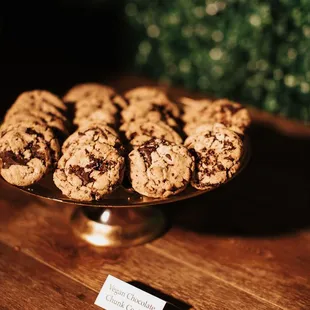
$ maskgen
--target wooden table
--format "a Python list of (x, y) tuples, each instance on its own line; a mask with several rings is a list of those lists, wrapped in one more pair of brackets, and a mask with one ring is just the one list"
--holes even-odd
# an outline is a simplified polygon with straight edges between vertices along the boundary
[[(310, 155), (309, 128), (253, 110), (254, 124), (250, 132), (252, 147), (252, 159), (246, 170), (230, 183), (215, 191), (194, 199), (162, 207), (171, 218), (171, 229), (161, 238), (149, 244), (127, 249), (100, 249), (88, 246), (72, 234), (68, 224), (73, 207), (36, 199), (0, 181), (0, 309), (99, 309), (93, 303), (108, 273), (155, 293), (182, 309), (234, 309), (238, 310), (265, 309), (310, 309), (310, 168), (309, 161)], [(142, 81), (131, 78), (114, 83), (121, 89)]]

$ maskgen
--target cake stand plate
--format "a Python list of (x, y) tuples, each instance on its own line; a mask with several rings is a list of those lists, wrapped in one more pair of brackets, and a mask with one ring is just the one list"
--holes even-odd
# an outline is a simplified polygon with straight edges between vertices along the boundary
[[(73, 204), (77, 207), (73, 213), (71, 219), (71, 226), (76, 235), (91, 244), (96, 246), (119, 247), (125, 247), (132, 246), (148, 242), (156, 238), (165, 232), (168, 226), (166, 217), (160, 209), (156, 208), (157, 205), (166, 204), (183, 200), (198, 196), (204, 194), (211, 190), (197, 190), (190, 186), (178, 195), (158, 199), (146, 197), (141, 195), (129, 188), (122, 186), (111, 194), (106, 196), (99, 201), (83, 202), (71, 199), (63, 195), (53, 182), (52, 175), (48, 175), (36, 184), (26, 187), (16, 187), (21, 190), (35, 196), (61, 203)], [(250, 149), (248, 141), (245, 142), (246, 147), (240, 167), (234, 177), (238, 175), (246, 166), (250, 158)]]

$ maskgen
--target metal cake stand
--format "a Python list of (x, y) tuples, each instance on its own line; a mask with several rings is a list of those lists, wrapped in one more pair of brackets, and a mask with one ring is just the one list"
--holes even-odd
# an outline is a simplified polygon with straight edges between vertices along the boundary
[[(71, 217), (71, 226), (76, 235), (92, 245), (99, 246), (115, 247), (132, 246), (148, 242), (156, 238), (165, 232), (168, 226), (167, 219), (163, 212), (155, 206), (162, 204), (167, 204), (195, 197), (206, 193), (211, 190), (204, 190), (200, 191), (188, 186), (184, 191), (177, 195), (162, 199), (148, 198), (122, 186), (111, 194), (106, 196), (101, 201), (84, 202), (73, 200), (63, 195), (53, 182), (52, 175), (48, 175), (38, 183), (28, 187), (17, 187), (21, 190), (35, 196), (61, 203), (72, 204), (77, 206)], [(250, 157), (250, 152), (249, 143), (246, 143), (245, 151), (242, 159), (240, 168), (234, 176), (238, 175), (246, 166)]]

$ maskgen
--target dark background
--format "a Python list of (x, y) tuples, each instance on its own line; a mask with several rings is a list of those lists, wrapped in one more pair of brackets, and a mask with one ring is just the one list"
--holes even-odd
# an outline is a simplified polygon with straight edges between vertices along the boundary
[(1, 106), (0, 111), (2, 115), (7, 107), (11, 104), (20, 92), (36, 88), (47, 89), (60, 95), (75, 83), (86, 81), (106, 81), (115, 76), (121, 71), (126, 70), (130, 61), (130, 53), (127, 43), (131, 38), (123, 18), (123, 2), (111, 0), (75, 1), (70, 0), (56, 1), (6, 1), (0, 0), (0, 76)]

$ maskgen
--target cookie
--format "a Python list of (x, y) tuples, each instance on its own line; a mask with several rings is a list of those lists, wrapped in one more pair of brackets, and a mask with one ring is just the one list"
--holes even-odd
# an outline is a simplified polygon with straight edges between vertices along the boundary
[(191, 182), (192, 186), (199, 190), (211, 189), (225, 182), (235, 174), (240, 166), (241, 160), (243, 153), (243, 144), (238, 134), (221, 124), (216, 124), (212, 125), (202, 125), (201, 127), (197, 128), (195, 134), (190, 136), (186, 139), (184, 144), (195, 157), (195, 171)]
[(81, 131), (86, 130), (90, 128), (95, 128), (97, 127), (102, 128), (104, 129), (109, 128), (109, 130), (113, 135), (118, 136), (118, 134), (115, 130), (115, 129), (110, 126), (106, 126), (108, 125), (104, 122), (96, 120), (97, 121), (89, 121), (82, 125), (78, 127), (78, 130)]
[(193, 122), (191, 123), (185, 124), (185, 126), (183, 128), (184, 133), (188, 136), (195, 134), (197, 128), (203, 125), (212, 125), (212, 122), (208, 123), (209, 122)]
[(76, 103), (76, 111), (74, 121), (73, 121), (75, 125), (79, 126), (86, 121), (100, 121), (104, 122), (113, 126), (116, 124), (116, 118), (118, 111), (118, 109), (110, 99), (110, 98), (106, 96), (99, 98), (90, 98), (81, 100)]
[(14, 103), (10, 109), (8, 111), (6, 115), (6, 119), (10, 118), (12, 114), (13, 115), (18, 113), (21, 111), (25, 111), (23, 112), (29, 111), (29, 113), (39, 112), (44, 113), (47, 115), (53, 116), (58, 118), (65, 122), (67, 119), (61, 111), (52, 105), (49, 104), (45, 102), (36, 102), (32, 101), (34, 102), (27, 102), (23, 103), (19, 102), (20, 103)]
[(161, 139), (178, 144), (182, 144), (182, 139), (177, 132), (172, 129), (171, 127), (160, 121), (156, 122), (157, 123), (149, 122), (140, 119), (129, 123), (122, 126), (120, 128), (121, 131), (124, 131), (126, 137), (132, 146), (138, 146), (153, 138), (157, 138)]
[(8, 183), (19, 186), (28, 186), (38, 181), (47, 174), (50, 168), (52, 160), (49, 146), (45, 139), (31, 131), (27, 132), (27, 127), (18, 126), (13, 130), (1, 130), (0, 147), (0, 151), (1, 175)]
[(213, 124), (216, 123), (220, 123), (224, 125), (228, 128), (240, 134), (244, 134), (245, 130), (249, 127), (251, 121), (247, 109), (240, 104), (235, 102), (230, 101), (226, 99), (222, 99), (214, 101), (205, 111), (201, 115), (201, 119), (197, 123), (197, 125), (205, 123), (209, 123)]
[[(90, 97), (83, 98), (75, 102), (75, 106), (77, 110), (82, 106), (89, 105), (96, 105), (97, 102), (104, 102), (108, 104), (109, 103), (118, 111), (127, 107), (128, 105), (126, 101), (122, 96), (115, 94), (109, 95), (108, 93), (102, 92), (98, 92), (88, 96)], [(86, 103), (89, 102), (88, 104)]]
[(195, 123), (200, 121), (202, 116), (203, 115), (205, 110), (208, 109), (211, 104), (212, 104), (212, 100), (206, 99), (193, 99), (185, 97), (181, 97), (178, 101), (179, 101), (182, 107), (182, 113), (183, 111), (181, 118), (184, 123)]
[(26, 107), (26, 106), (31, 109), (35, 108), (39, 105), (44, 104), (52, 106), (57, 109), (63, 112), (66, 112), (67, 108), (67, 106), (55, 95), (47, 91), (43, 90), (35, 90), (31, 91), (28, 91), (21, 94), (16, 100), (14, 104), (14, 106), (22, 107)]
[(165, 106), (155, 104), (149, 101), (141, 101), (134, 105), (130, 105), (125, 109), (121, 113), (123, 123), (129, 123), (136, 120), (140, 119), (144, 119), (146, 121), (154, 122), (161, 121), (178, 130), (178, 125), (171, 112), (164, 107)]
[(95, 110), (91, 112), (90, 112), (88, 116), (83, 118), (75, 118), (73, 122), (76, 126), (82, 126), (88, 123), (88, 122), (99, 121), (103, 122), (107, 125), (112, 126), (114, 127), (117, 122), (116, 117), (108, 112), (103, 110)]
[(104, 110), (110, 113), (111, 114), (115, 115), (119, 112), (117, 107), (112, 100), (114, 98), (104, 95), (104, 96), (88, 98), (77, 101), (75, 106), (76, 112), (76, 113), (75, 117), (78, 118), (83, 117), (87, 117), (89, 114), (90, 110)]
[(103, 95), (111, 96), (115, 95), (115, 90), (112, 88), (108, 86), (97, 83), (86, 83), (84, 84), (79, 84), (70, 89), (63, 98), (64, 102), (69, 103), (74, 103), (80, 100), (81, 100), (92, 97)]
[(179, 193), (184, 190), (189, 183), (191, 178), (192, 172), (194, 168), (194, 159), (189, 152), (183, 145), (179, 145), (160, 139), (154, 139), (145, 143), (132, 151), (129, 155), (129, 176), (134, 190), (145, 196), (156, 198), (165, 198)]
[(69, 128), (68, 130), (69, 125), (67, 121), (60, 119), (56, 116), (39, 111), (35, 110), (26, 110), (20, 109), (22, 110), (16, 110), (13, 114), (12, 110), (9, 110), (5, 117), (5, 123), (9, 123), (13, 124), (17, 122), (21, 122), (25, 121), (30, 122), (39, 122), (43, 123), (52, 129), (55, 134), (58, 138), (62, 140), (69, 135)]
[(129, 91), (124, 94), (125, 99), (126, 98), (130, 105), (136, 105), (141, 106), (141, 101), (144, 106), (148, 103), (158, 106), (164, 106), (165, 108), (173, 117), (178, 118), (180, 115), (180, 111), (177, 104), (176, 104), (170, 100), (165, 92), (155, 87), (139, 87)]
[(0, 138), (7, 133), (16, 131), (19, 132), (23, 132), (29, 135), (33, 135), (34, 137), (38, 137), (42, 138), (46, 142), (50, 152), (51, 160), (51, 168), (55, 167), (60, 157), (60, 146), (57, 138), (51, 129), (47, 125), (42, 122), (38, 121), (26, 121), (25, 119), (21, 121), (17, 121), (13, 123), (5, 123), (1, 126), (0, 133)]
[(95, 142), (94, 143), (82, 146), (72, 150), (69, 148), (67, 152), (59, 159), (58, 167), (54, 173), (53, 177), (55, 185), (62, 191), (62, 193), (70, 198), (82, 201), (100, 200), (105, 195), (110, 193), (116, 189), (122, 182), (124, 173), (124, 159), (115, 148), (107, 144)]
[(153, 98), (167, 98), (166, 92), (162, 89), (158, 87), (148, 86), (140, 86), (142, 87), (137, 87), (130, 90), (124, 93), (124, 97), (128, 100), (145, 100)]
[(105, 143), (119, 149), (122, 147), (121, 142), (115, 131), (110, 127), (101, 123), (100, 125), (96, 125), (96, 123), (90, 123), (85, 126), (80, 127), (76, 132), (69, 136), (62, 146), (62, 152), (65, 153), (70, 148), (71, 150), (80, 146), (85, 145), (96, 142), (101, 143)]

